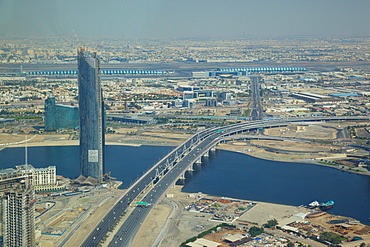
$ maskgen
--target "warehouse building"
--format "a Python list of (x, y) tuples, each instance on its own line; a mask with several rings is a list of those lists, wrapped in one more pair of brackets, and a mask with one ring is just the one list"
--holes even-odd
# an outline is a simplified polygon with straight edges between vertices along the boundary
[(342, 100), (342, 99), (330, 96), (317, 94), (313, 93), (294, 93), (289, 96), (291, 96), (298, 99), (304, 100), (305, 102), (312, 103), (330, 103), (341, 102)]

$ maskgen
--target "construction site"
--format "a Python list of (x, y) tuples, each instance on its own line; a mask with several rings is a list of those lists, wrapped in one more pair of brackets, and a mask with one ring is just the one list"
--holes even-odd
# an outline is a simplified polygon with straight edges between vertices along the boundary
[[(38, 196), (38, 202), (35, 206), (36, 230), (36, 237), (42, 246), (48, 247), (57, 246), (70, 238), (72, 233), (78, 229), (89, 218), (89, 222), (93, 222), (101, 217), (101, 213), (108, 209), (117, 199), (122, 192), (122, 190), (116, 189), (122, 182), (112, 181), (108, 184), (103, 184), (96, 186), (79, 186), (75, 184), (69, 184), (67, 191), (56, 193), (40, 193)], [(91, 227), (96, 223), (88, 223), (83, 229)]]
[(198, 212), (207, 213), (211, 215), (209, 219), (211, 221), (215, 221), (227, 223), (231, 223), (256, 205), (256, 203), (228, 199), (221, 197), (223, 198), (202, 198), (184, 208), (191, 212)]
[(70, 227), (89, 210), (92, 207), (89, 205), (82, 205), (78, 207), (69, 208), (65, 209), (57, 214), (48, 221), (44, 223), (44, 227), (42, 231), (41, 232), (42, 235), (56, 235), (60, 236)]

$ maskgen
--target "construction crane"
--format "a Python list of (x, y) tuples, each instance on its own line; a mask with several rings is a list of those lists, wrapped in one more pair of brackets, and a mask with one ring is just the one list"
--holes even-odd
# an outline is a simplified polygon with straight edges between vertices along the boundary
[(114, 180), (117, 179), (110, 176), (111, 172), (111, 171), (108, 172), (102, 175), (99, 176), (103, 178), (102, 179), (104, 182), (111, 183), (113, 179)]
[(97, 45), (97, 49), (100, 50), (103, 46), (103, 42), (104, 44), (105, 40), (104, 38), (101, 43)]
[(78, 47), (82, 48), (80, 49), (85, 49), (81, 44), (77, 35), (75, 31), (73, 29), (72, 31), (77, 42)]

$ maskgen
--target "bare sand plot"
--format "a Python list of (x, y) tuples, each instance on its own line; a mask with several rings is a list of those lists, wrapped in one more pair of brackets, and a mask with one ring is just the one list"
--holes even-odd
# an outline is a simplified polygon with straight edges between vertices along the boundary
[(264, 129), (264, 135), (277, 136), (293, 138), (318, 139), (332, 139), (336, 138), (337, 130), (333, 128), (329, 128), (318, 125), (307, 125), (301, 126), (293, 125), (289, 126), (283, 127), (278, 128)]
[(156, 131), (149, 131), (141, 133), (141, 135), (150, 137), (165, 138), (171, 139), (184, 140), (190, 137), (191, 135), (183, 133), (166, 132)]
[(64, 142), (69, 140), (70, 136), (69, 134), (52, 134), (48, 135), (46, 134), (41, 135), (37, 134), (33, 135), (23, 135), (25, 134), (20, 135), (16, 134), (0, 133), (0, 147), (6, 145), (6, 146), (11, 145), (25, 145), (27, 138), (27, 142), (29, 146), (38, 145), (43, 145), (44, 147), (44, 142), (50, 142), (54, 144), (54, 145), (58, 145), (59, 142)]
[(267, 147), (278, 150), (285, 150), (297, 152), (297, 151), (304, 152), (329, 152), (333, 149), (330, 146), (313, 143), (304, 143), (289, 141), (284, 141), (264, 140), (251, 140), (250, 143), (254, 145), (262, 146)]
[(74, 208), (67, 209), (62, 211), (57, 215), (55, 216), (53, 220), (44, 225), (44, 226), (45, 227), (41, 234), (59, 235), (63, 234), (67, 229), (69, 227), (74, 224), (74, 222), (80, 218), (90, 207), (90, 206), (81, 205), (81, 206)]

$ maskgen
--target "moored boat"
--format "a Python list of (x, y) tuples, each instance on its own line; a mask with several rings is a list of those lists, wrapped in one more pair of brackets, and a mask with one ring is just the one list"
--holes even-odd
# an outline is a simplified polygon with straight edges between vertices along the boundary
[(315, 208), (321, 205), (320, 204), (318, 201), (314, 201), (309, 204), (307, 205), (311, 208)]
[(334, 207), (334, 201), (329, 201), (325, 203), (321, 203), (320, 205), (320, 209), (324, 211), (328, 210)]

